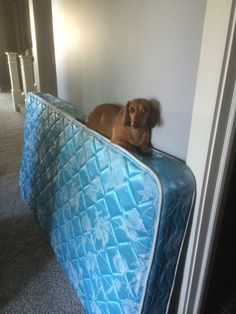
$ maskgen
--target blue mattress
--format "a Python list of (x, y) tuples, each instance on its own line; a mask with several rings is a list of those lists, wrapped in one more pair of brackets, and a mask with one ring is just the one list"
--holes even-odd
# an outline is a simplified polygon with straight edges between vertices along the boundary
[(36, 93), (29, 93), (26, 100), (26, 108), (23, 153), (20, 172), (20, 188), (24, 201), (33, 211), (49, 240), (55, 254), (77, 293), (86, 313), (104, 313), (108, 314), (125, 313), (167, 313), (172, 292), (180, 254), (191, 210), (194, 201), (195, 183), (193, 175), (188, 167), (182, 162), (164, 153), (154, 150), (151, 156), (138, 156), (128, 152), (117, 145), (111, 144), (109, 140), (78, 122), (75, 118), (85, 119), (85, 115), (76, 107), (48, 94)]

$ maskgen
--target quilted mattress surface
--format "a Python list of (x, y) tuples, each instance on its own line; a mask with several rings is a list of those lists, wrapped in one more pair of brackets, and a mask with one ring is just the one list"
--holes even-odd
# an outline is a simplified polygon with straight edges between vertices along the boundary
[(125, 313), (167, 313), (182, 245), (194, 199), (195, 183), (192, 173), (184, 163), (154, 149), (151, 156), (140, 156), (131, 154), (80, 123), (74, 118), (84, 119), (85, 115), (76, 107), (48, 94), (29, 93), (26, 100), (26, 108), (23, 153), (20, 172), (20, 189), (25, 202), (33, 211), (49, 240), (55, 254), (77, 293), (86, 313), (108, 314)]

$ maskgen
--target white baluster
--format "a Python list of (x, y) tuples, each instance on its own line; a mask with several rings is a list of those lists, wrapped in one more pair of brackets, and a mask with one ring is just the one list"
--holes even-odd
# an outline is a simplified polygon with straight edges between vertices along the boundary
[(13, 52), (6, 52), (6, 53), (8, 60), (9, 71), (10, 75), (11, 85), (11, 91), (13, 103), (14, 107), (16, 111), (20, 111), (20, 109), (18, 105), (24, 103), (24, 97), (22, 94), (22, 93), (20, 85), (19, 74), (17, 60), (17, 53)]
[(20, 59), (21, 71), (22, 79), (23, 89), (25, 96), (30, 91), (36, 91), (36, 86), (34, 81), (33, 62), (33, 57), (28, 55), (20, 55), (19, 58)]

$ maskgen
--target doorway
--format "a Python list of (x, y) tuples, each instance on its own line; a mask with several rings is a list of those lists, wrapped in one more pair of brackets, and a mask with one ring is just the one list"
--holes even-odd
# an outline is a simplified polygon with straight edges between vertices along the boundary
[(210, 264), (210, 269), (208, 277), (208, 283), (206, 288), (204, 314), (236, 313), (236, 233), (236, 189), (235, 191), (236, 183), (236, 135), (234, 135), (233, 148), (231, 155), (224, 191), (224, 195), (221, 210), (221, 216), (219, 219), (217, 236), (216, 237), (214, 247), (214, 256), (212, 256)]

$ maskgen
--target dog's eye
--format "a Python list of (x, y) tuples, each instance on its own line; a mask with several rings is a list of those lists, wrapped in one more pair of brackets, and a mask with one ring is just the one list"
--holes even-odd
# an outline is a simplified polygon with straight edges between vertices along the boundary
[(132, 107), (130, 109), (131, 114), (132, 113), (136, 110)]
[(146, 113), (147, 111), (146, 107), (145, 109), (144, 107), (142, 110), (143, 113)]

